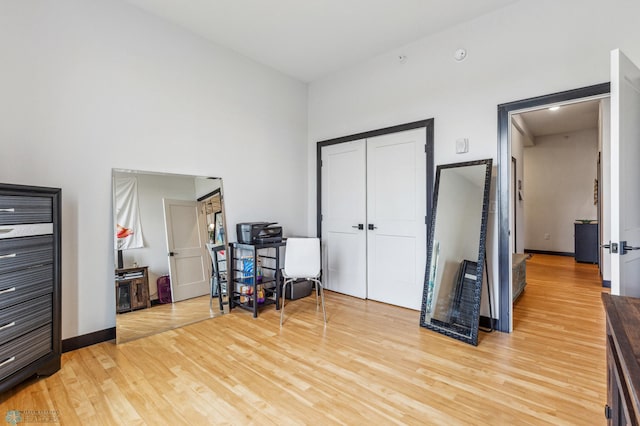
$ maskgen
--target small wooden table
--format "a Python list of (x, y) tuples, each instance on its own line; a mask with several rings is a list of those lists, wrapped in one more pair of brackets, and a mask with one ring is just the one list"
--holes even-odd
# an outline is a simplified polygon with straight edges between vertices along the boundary
[(148, 280), (148, 266), (130, 268), (116, 269), (115, 274), (116, 298), (116, 313), (130, 312), (134, 310), (148, 308), (151, 306)]

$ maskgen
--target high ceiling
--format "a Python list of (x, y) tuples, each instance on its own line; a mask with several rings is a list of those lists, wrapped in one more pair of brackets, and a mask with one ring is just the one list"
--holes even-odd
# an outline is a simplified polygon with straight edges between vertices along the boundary
[(309, 82), (337, 70), (400, 47), (411, 42), (516, 2), (515, 0), (281, 0), (125, 0), (128, 2), (186, 28), (222, 46), (235, 51), (302, 81)]
[(581, 102), (565, 105), (554, 111), (544, 108), (529, 112), (519, 114), (531, 134), (536, 137), (575, 132), (576, 131), (597, 128), (598, 124), (599, 106), (599, 100)]

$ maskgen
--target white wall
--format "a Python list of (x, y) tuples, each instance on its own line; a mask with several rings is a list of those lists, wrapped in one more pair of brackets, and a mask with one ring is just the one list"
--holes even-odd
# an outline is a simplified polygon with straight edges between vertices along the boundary
[[(524, 202), (526, 221), (525, 229), (526, 249), (570, 253), (574, 253), (574, 224), (577, 219), (597, 220), (597, 205), (594, 205), (594, 182), (597, 176), (598, 138), (597, 128), (582, 131), (536, 138), (534, 147), (525, 148), (524, 162), (525, 168), (524, 180), (527, 189)], [(550, 239), (544, 238), (547, 233)]]
[[(629, 0), (614, 0), (606, 2), (595, 0), (540, 0), (518, 2), (508, 7), (377, 57), (369, 61), (333, 74), (311, 84), (309, 91), (309, 233), (315, 229), (315, 145), (317, 141), (427, 118), (435, 118), (435, 164), (497, 157), (497, 105), (504, 103), (609, 81), (609, 51), (619, 46), (631, 58), (640, 64), (640, 26), (636, 25), (640, 12), (640, 2)], [(495, 310), (497, 305), (499, 283), (496, 271), (498, 263), (496, 214), (490, 214), (492, 234), (488, 246)], [(455, 139), (467, 136), (470, 140), (470, 152), (463, 155), (455, 155)], [(453, 60), (453, 51), (464, 46), (468, 51), (467, 59), (459, 64)], [(407, 55), (404, 64), (397, 61), (398, 54)]]
[(306, 234), (307, 86), (215, 45), (118, 0), (25, 0), (0, 2), (0, 146), (0, 182), (62, 187), (62, 258), (62, 335), (64, 339), (115, 326), (111, 205), (111, 168), (120, 168), (223, 177), (227, 218), (231, 241), (235, 238), (233, 223), (251, 220), (279, 221), (290, 234)]

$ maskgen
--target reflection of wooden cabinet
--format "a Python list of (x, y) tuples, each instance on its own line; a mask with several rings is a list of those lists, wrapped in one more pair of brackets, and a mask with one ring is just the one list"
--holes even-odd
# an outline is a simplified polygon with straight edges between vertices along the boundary
[(148, 267), (138, 267), (136, 268), (129, 268), (117, 269), (115, 281), (116, 287), (116, 309), (117, 313), (121, 313), (150, 307), (149, 287), (148, 282)]
[(602, 297), (605, 309), (607, 321), (606, 333), (607, 341), (607, 404), (605, 408), (605, 415), (608, 425), (637, 425), (640, 418), (640, 403), (638, 399), (640, 394), (640, 337), (637, 332), (640, 321), (640, 299), (636, 298), (609, 295), (605, 293)]

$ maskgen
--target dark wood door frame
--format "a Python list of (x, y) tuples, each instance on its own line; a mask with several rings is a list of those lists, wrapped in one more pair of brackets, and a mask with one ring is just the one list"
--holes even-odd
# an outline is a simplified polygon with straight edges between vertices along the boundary
[(509, 227), (510, 164), (511, 160), (509, 132), (510, 120), (510, 113), (515, 111), (538, 107), (542, 107), (546, 105), (571, 101), (579, 99), (605, 95), (610, 93), (610, 83), (603, 83), (597, 85), (536, 97), (498, 105), (498, 209), (499, 216), (498, 220), (499, 244), (498, 254), (499, 258), (499, 316), (496, 327), (500, 331), (509, 332), (512, 302), (509, 296), (511, 261)]

